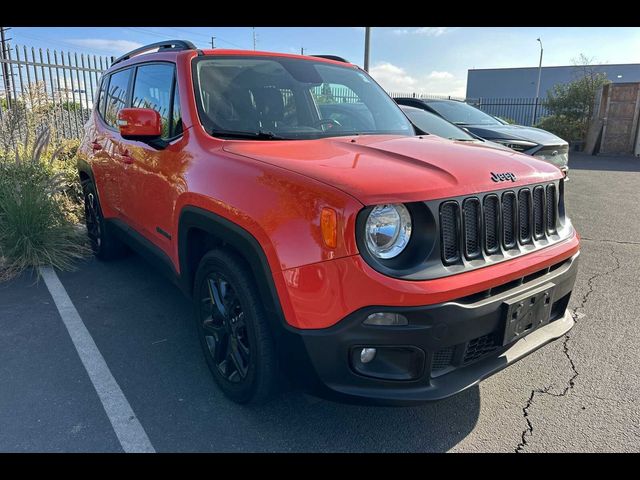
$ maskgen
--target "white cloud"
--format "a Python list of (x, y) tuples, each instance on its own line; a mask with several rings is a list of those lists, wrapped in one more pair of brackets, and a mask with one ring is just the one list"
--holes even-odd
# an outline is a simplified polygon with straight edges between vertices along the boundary
[(128, 40), (108, 39), (101, 39), (88, 38), (84, 39), (70, 39), (65, 41), (83, 47), (115, 53), (124, 53), (143, 46), (140, 43)]
[(433, 71), (428, 74), (421, 77), (412, 76), (403, 68), (388, 62), (380, 62), (373, 66), (369, 72), (374, 79), (387, 91), (391, 93), (404, 94), (415, 94), (448, 95), (458, 97), (464, 97), (466, 88), (465, 80), (458, 78), (452, 73), (445, 71)]
[(452, 73), (445, 71), (432, 71), (428, 76), (427, 78), (432, 79), (451, 79), (455, 77)]
[(370, 74), (386, 91), (400, 93), (417, 91), (415, 90), (419, 87), (417, 79), (407, 74), (407, 72), (402, 68), (387, 62), (380, 62), (368, 70)]
[(456, 29), (449, 27), (419, 27), (421, 28), (405, 29), (407, 28), (399, 29), (394, 29), (393, 33), (397, 35), (421, 35), (438, 37), (446, 33), (449, 33)]
[(453, 29), (449, 27), (423, 27), (417, 29), (413, 32), (414, 34), (432, 36), (440, 36), (446, 33), (450, 33)]

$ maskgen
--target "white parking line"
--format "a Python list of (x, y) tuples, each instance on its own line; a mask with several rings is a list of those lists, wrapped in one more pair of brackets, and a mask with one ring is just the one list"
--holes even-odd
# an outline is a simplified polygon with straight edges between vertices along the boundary
[(155, 450), (122, 391), (110, 371), (105, 361), (54, 270), (49, 267), (41, 267), (40, 272), (52, 297), (79, 356), (102, 403), (104, 409), (112, 425), (116, 435), (124, 451), (128, 453), (155, 453)]

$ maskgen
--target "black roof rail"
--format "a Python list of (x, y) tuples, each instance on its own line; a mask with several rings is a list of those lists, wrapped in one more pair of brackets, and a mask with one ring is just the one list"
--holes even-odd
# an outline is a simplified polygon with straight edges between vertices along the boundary
[(352, 63), (342, 57), (334, 55), (311, 55), (314, 57), (322, 58), (341, 62), (346, 63)]
[(112, 66), (118, 63), (131, 58), (132, 57), (157, 48), (158, 51), (173, 50), (195, 50), (196, 46), (192, 42), (184, 40), (167, 40), (165, 41), (157, 42), (140, 47), (131, 51), (112, 62)]

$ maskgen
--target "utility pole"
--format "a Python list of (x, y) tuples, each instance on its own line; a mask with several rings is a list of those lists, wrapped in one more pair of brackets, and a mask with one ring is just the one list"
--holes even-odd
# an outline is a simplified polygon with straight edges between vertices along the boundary
[(368, 72), (369, 70), (369, 66), (370, 44), (370, 27), (365, 27), (365, 40), (364, 61), (364, 70)]
[(215, 49), (215, 45), (214, 42), (216, 38), (217, 37), (213, 36), (211, 38), (211, 48), (214, 49)]
[(532, 120), (532, 126), (535, 125), (537, 114), (539, 99), (540, 86), (541, 78), (541, 73), (543, 53), (543, 47), (540, 37), (536, 40), (540, 43), (540, 56), (539, 61), (538, 78), (537, 82), (535, 102), (533, 115)]
[[(7, 106), (11, 109), (11, 80), (9, 72), (9, 65), (3, 61), (2, 65), (2, 71), (5, 93), (7, 101)], [(3, 60), (8, 60), (8, 53), (7, 41), (11, 39), (6, 39), (5, 34), (10, 28), (4, 27), (0, 27), (0, 58)]]
[(255, 27), (252, 27), (253, 41), (253, 49), (255, 52), (256, 48), (256, 45), (257, 41), (256, 36)]

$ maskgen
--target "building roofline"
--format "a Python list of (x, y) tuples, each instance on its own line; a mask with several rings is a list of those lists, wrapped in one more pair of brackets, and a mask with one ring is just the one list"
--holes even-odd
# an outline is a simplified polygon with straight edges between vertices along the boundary
[[(571, 65), (549, 66), (543, 66), (542, 69), (563, 68), (570, 68), (593, 67), (612, 67), (631, 66), (635, 66), (640, 67), (640, 63), (625, 63), (623, 64), (600, 64), (578, 65)], [(533, 69), (537, 70), (538, 68), (536, 65), (531, 67), (511, 67), (491, 68), (469, 69), (467, 71), (489, 71), (512, 70)]]

